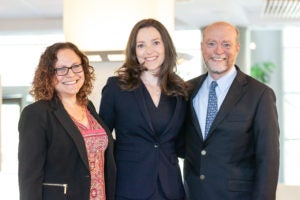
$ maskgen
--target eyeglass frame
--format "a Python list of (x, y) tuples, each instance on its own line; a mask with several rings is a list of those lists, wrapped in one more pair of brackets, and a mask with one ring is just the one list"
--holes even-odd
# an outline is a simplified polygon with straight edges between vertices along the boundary
[[(66, 66), (58, 68), (54, 68), (55, 74), (58, 76), (66, 76), (69, 72), (70, 68), (72, 71), (72, 72), (78, 74), (76, 73), (81, 73), (83, 70), (83, 65), (81, 64), (76, 64), (69, 67), (64, 67)], [(56, 73), (59, 71), (57, 70), (63, 70), (61, 69), (66, 70), (66, 73), (64, 74), (60, 74)], [(81, 71), (76, 72), (73, 70), (75, 66), (75, 68), (77, 67), (81, 67)]]

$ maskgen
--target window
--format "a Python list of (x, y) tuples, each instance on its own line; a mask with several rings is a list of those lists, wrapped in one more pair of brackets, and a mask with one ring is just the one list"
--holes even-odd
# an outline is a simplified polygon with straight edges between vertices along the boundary
[[(39, 58), (44, 49), (55, 42), (65, 41), (62, 31), (57, 33), (41, 34), (40, 33), (30, 34), (0, 35), (0, 47), (1, 63), (0, 67), (1, 83), (2, 87), (10, 88), (9, 89), (9, 95), (15, 96), (19, 96), (17, 87), (18, 88), (26, 86), (30, 86), (33, 78), (33, 74), (38, 64)], [(19, 199), (17, 169), (18, 171), (18, 159), (17, 157), (19, 136), (17, 128), (20, 114), (23, 104), (31, 100), (11, 97), (11, 98), (3, 99), (3, 103), (1, 106), (1, 122), (0, 143), (1, 141), (0, 150), (0, 188), (6, 188), (0, 191), (0, 199), (7, 199), (7, 198), (15, 200)], [(4, 97), (7, 95), (5, 89), (3, 88), (2, 92)]]
[(38, 63), (40, 55), (44, 51), (45, 47), (50, 45), (55, 42), (64, 41), (64, 37), (62, 33), (58, 32), (60, 33), (44, 34), (35, 33), (37, 34), (11, 35), (0, 35), (0, 52), (1, 58), (0, 73), (2, 81), (2, 86), (29, 86), (32, 80), (34, 71)]
[(283, 112), (283, 122), (284, 126), (281, 131), (284, 135), (283, 145), (283, 149), (280, 150), (284, 151), (283, 165), (284, 183), (292, 185), (300, 185), (300, 175), (299, 171), (300, 167), (300, 136), (298, 124), (299, 123), (300, 107), (299, 103), (300, 101), (300, 87), (298, 81), (300, 70), (299, 66), (300, 60), (300, 40), (299, 36), (300, 32), (300, 28), (286, 28), (283, 32), (283, 42), (284, 50), (283, 61), (284, 59), (283, 68), (283, 84), (284, 82), (283, 90)]
[[(1, 163), (0, 180), (0, 188), (7, 188), (0, 193), (5, 197), (9, 196), (12, 199), (18, 199), (18, 184), (17, 178), (18, 162), (17, 154), (18, 148), (18, 132), (17, 128), (20, 111), (20, 99), (13, 99), (9, 100), (3, 99), (3, 103), (1, 107), (1, 160), (0, 165)], [(6, 186), (9, 185), (9, 187)]]
[(202, 72), (201, 57), (202, 59), (200, 47), (201, 35), (201, 31), (199, 30), (176, 30), (173, 37), (174, 43), (174, 44), (178, 53), (179, 60), (178, 61), (177, 71), (178, 75), (182, 77), (185, 80), (189, 80), (200, 75)]

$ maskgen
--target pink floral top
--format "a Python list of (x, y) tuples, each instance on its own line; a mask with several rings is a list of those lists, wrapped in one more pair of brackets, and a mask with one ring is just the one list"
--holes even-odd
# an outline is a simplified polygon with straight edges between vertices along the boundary
[(84, 139), (87, 151), (90, 169), (91, 179), (90, 200), (106, 200), (105, 189), (104, 166), (104, 154), (108, 144), (108, 139), (105, 130), (101, 126), (89, 112), (85, 108), (88, 120), (89, 127), (87, 127), (76, 120), (72, 118), (75, 123), (79, 129)]

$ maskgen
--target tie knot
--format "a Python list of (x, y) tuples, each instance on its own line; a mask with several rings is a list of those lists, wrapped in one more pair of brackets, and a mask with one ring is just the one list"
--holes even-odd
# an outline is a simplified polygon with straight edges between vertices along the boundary
[(218, 85), (216, 81), (212, 81), (210, 87), (210, 89), (215, 89), (217, 85)]

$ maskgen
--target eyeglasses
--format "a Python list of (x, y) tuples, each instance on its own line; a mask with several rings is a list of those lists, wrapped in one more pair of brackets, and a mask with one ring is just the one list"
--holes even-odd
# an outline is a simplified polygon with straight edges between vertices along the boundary
[(72, 73), (81, 73), (83, 71), (82, 64), (76, 64), (78, 65), (74, 65), (69, 67), (64, 67), (56, 68), (54, 69), (56, 73), (57, 76), (62, 76), (67, 75), (70, 69), (74, 72)]

